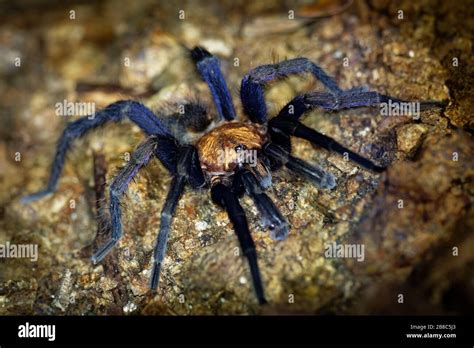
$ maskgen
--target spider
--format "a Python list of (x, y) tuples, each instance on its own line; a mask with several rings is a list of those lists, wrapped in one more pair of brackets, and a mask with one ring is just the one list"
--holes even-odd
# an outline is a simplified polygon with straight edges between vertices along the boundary
[[(24, 204), (41, 198), (54, 192), (66, 159), (66, 155), (74, 140), (85, 135), (89, 130), (102, 126), (109, 121), (117, 122), (127, 118), (140, 127), (148, 137), (134, 151), (129, 162), (119, 172), (110, 185), (110, 199), (111, 237), (92, 256), (92, 263), (99, 263), (122, 238), (121, 207), (121, 198), (134, 177), (153, 157), (157, 157), (173, 178), (161, 213), (159, 231), (154, 250), (150, 281), (150, 289), (157, 290), (173, 216), (186, 184), (195, 189), (209, 188), (212, 201), (225, 210), (238, 238), (241, 249), (248, 262), (256, 296), (260, 304), (266, 303), (255, 246), (250, 233), (245, 213), (238, 199), (245, 193), (250, 196), (260, 215), (263, 226), (274, 240), (284, 240), (289, 232), (289, 224), (265, 192), (272, 184), (271, 173), (284, 166), (295, 174), (303, 176), (322, 189), (332, 189), (337, 185), (334, 175), (320, 167), (291, 155), (291, 136), (302, 138), (320, 147), (344, 155), (357, 164), (375, 172), (382, 172), (385, 168), (378, 165), (346, 148), (331, 138), (302, 124), (299, 120), (306, 112), (316, 108), (331, 111), (360, 107), (377, 107), (383, 102), (403, 102), (399, 99), (361, 88), (344, 90), (318, 66), (306, 58), (296, 58), (254, 68), (241, 81), (240, 96), (244, 113), (250, 121), (237, 121), (232, 98), (220, 68), (219, 60), (202, 47), (196, 47), (189, 52), (198, 72), (209, 88), (220, 120), (195, 142), (180, 140), (173, 124), (178, 118), (166, 119), (135, 100), (121, 100), (113, 103), (96, 113), (93, 118), (84, 117), (68, 124), (59, 139), (48, 183), (45, 189), (20, 199)], [(328, 92), (311, 92), (298, 95), (293, 99), (273, 118), (268, 117), (264, 96), (266, 87), (273, 81), (282, 79), (290, 75), (310, 73), (323, 84)], [(185, 109), (185, 123), (198, 124), (206, 112), (199, 103), (189, 103)], [(238, 154), (256, 153), (256, 162), (250, 163)], [(434, 101), (420, 102), (423, 109), (440, 103)], [(223, 152), (232, 156), (220, 156)]]

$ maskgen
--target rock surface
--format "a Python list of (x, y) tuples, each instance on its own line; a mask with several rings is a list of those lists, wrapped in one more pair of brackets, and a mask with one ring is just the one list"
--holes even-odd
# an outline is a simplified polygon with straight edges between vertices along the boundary
[[(39, 17), (34, 3), (7, 5), (1, 11), (0, 40), (1, 142), (0, 243), (39, 244), (38, 262), (21, 259), (0, 259), (0, 314), (286, 314), (311, 313), (364, 314), (391, 313), (420, 314), (472, 313), (474, 308), (473, 167), (473, 53), (474, 16), (469, 3), (437, 1), (357, 1), (345, 8), (343, 1), (336, 6), (341, 12), (303, 26), (300, 18), (289, 19), (289, 11), (319, 15), (335, 12), (332, 4), (303, 9), (298, 1), (282, 2), (260, 1), (237, 5), (232, 2), (159, 4), (153, 1), (125, 2), (110, 0), (95, 4), (73, 3), (67, 6), (51, 1)], [(102, 197), (108, 197), (108, 184), (143, 137), (138, 128), (127, 123), (106, 126), (74, 144), (56, 194), (29, 205), (20, 205), (19, 197), (45, 186), (56, 140), (68, 121), (77, 118), (55, 114), (55, 104), (65, 100), (95, 102), (97, 109), (121, 98), (137, 98), (156, 110), (174, 111), (174, 103), (190, 99), (203, 101), (215, 113), (206, 85), (198, 77), (184, 47), (202, 45), (219, 56), (237, 109), (241, 109), (238, 93), (240, 80), (251, 67), (304, 55), (326, 69), (344, 89), (362, 86), (406, 100), (450, 100), (446, 107), (423, 111), (419, 118), (381, 116), (378, 110), (355, 109), (337, 113), (311, 112), (303, 121), (378, 163), (389, 166), (384, 174), (371, 173), (304, 141), (294, 140), (294, 155), (324, 166), (336, 176), (338, 186), (332, 191), (319, 190), (310, 183), (283, 170), (276, 172), (270, 194), (292, 227), (288, 239), (275, 243), (261, 227), (250, 198), (241, 199), (255, 240), (269, 305), (261, 307), (256, 303), (246, 263), (226, 214), (212, 203), (208, 192), (187, 190), (176, 212), (158, 294), (148, 292), (150, 263), (160, 215), (170, 179), (162, 165), (156, 162), (148, 166), (130, 187), (123, 201), (124, 238), (103, 264), (91, 265), (90, 256), (107, 231), (107, 210)], [(273, 85), (266, 93), (269, 114), (274, 116), (296, 93), (321, 87), (310, 78), (291, 78)], [(325, 257), (325, 247), (333, 242), (364, 244), (365, 261)]]

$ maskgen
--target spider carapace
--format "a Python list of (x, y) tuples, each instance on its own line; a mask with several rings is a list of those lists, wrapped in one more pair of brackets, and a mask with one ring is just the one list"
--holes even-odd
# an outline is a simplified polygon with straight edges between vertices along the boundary
[[(267, 140), (266, 127), (256, 124), (232, 121), (224, 123), (214, 128), (199, 139), (196, 144), (203, 172), (207, 174), (211, 182), (215, 182), (235, 173), (244, 163), (249, 162), (257, 158), (255, 156)], [(248, 163), (258, 167), (261, 171), (264, 167), (264, 164), (260, 162)], [(246, 162), (246, 156), (252, 158)], [(271, 174), (262, 172), (262, 174)]]
[[(196, 47), (189, 52), (199, 74), (209, 87), (221, 123), (192, 144), (176, 136), (160, 111), (155, 113), (141, 103), (131, 100), (118, 101), (97, 112), (93, 117), (86, 116), (68, 124), (59, 139), (47, 187), (43, 190), (25, 197), (20, 201), (27, 203), (51, 194), (55, 191), (66, 159), (66, 155), (74, 140), (110, 121), (117, 122), (127, 118), (140, 127), (147, 137), (135, 150), (131, 159), (113, 180), (110, 186), (110, 197), (111, 235), (108, 241), (98, 249), (92, 257), (94, 263), (101, 261), (122, 238), (121, 206), (120, 201), (130, 183), (140, 170), (153, 158), (158, 158), (173, 178), (161, 213), (159, 230), (154, 251), (150, 281), (151, 290), (157, 288), (164, 259), (173, 216), (186, 184), (194, 189), (209, 187), (213, 202), (225, 209), (238, 238), (242, 251), (248, 261), (256, 296), (261, 305), (266, 302), (255, 249), (244, 210), (238, 200), (244, 194), (250, 196), (258, 211), (264, 228), (268, 229), (271, 237), (276, 240), (283, 240), (289, 233), (289, 224), (264, 190), (271, 186), (271, 172), (283, 167), (310, 180), (321, 189), (333, 189), (336, 185), (335, 176), (321, 167), (307, 162), (291, 155), (291, 136), (302, 138), (317, 146), (344, 155), (354, 162), (370, 170), (379, 172), (384, 169), (345, 147), (329, 137), (303, 125), (299, 120), (306, 112), (315, 108), (331, 111), (360, 107), (379, 107), (381, 103), (404, 101), (362, 88), (342, 90), (333, 78), (328, 75), (318, 66), (306, 58), (297, 58), (254, 68), (242, 79), (240, 91), (243, 112), (249, 119), (248, 123), (236, 121), (236, 114), (231, 95), (221, 71), (218, 59), (202, 47)], [(268, 118), (265, 100), (265, 88), (270, 83), (290, 75), (310, 73), (329, 91), (325, 92), (310, 92), (298, 95), (293, 99), (273, 118)], [(191, 123), (202, 115), (202, 109), (195, 103), (189, 102), (186, 118)], [(444, 105), (438, 101), (419, 102), (422, 108)]]

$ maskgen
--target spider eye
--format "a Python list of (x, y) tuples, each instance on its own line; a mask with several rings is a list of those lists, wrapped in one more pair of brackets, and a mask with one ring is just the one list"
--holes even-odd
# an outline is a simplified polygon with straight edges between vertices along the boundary
[(237, 153), (241, 152), (242, 150), (246, 150), (246, 146), (242, 144), (237, 145), (234, 149)]

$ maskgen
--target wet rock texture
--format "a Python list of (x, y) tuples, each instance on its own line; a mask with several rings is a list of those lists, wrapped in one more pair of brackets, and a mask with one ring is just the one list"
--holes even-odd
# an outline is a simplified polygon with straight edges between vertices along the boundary
[[(1, 143), (0, 243), (39, 244), (39, 259), (35, 263), (22, 259), (0, 259), (0, 314), (136, 314), (159, 315), (194, 314), (298, 314), (302, 313), (373, 314), (381, 313), (436, 314), (472, 313), (474, 306), (473, 167), (473, 57), (474, 5), (466, 1), (356, 1), (350, 4), (321, 2), (309, 6), (296, 1), (277, 1), (163, 4), (150, 1), (62, 4), (45, 0), (41, 6), (29, 2), (2, 9), (0, 32)], [(299, 56), (309, 57), (332, 74), (343, 88), (362, 86), (408, 100), (449, 100), (448, 106), (421, 112), (420, 118), (381, 116), (379, 110), (356, 109), (337, 113), (311, 112), (303, 121), (378, 163), (390, 166), (384, 174), (373, 174), (304, 141), (294, 141), (294, 154), (328, 168), (337, 177), (337, 188), (326, 192), (283, 170), (276, 173), (270, 194), (292, 227), (288, 239), (275, 243), (259, 224), (257, 212), (249, 198), (242, 199), (255, 240), (269, 305), (258, 307), (252, 290), (249, 273), (226, 213), (211, 203), (208, 191), (187, 190), (176, 212), (158, 294), (148, 293), (148, 279), (153, 246), (159, 227), (159, 216), (170, 180), (163, 166), (156, 162), (148, 166), (131, 186), (123, 202), (124, 239), (104, 262), (95, 266), (90, 263), (91, 252), (108, 237), (106, 199), (111, 178), (144, 136), (128, 122), (103, 128), (76, 142), (55, 195), (23, 207), (17, 199), (45, 185), (56, 140), (71, 117), (56, 116), (55, 104), (64, 100), (94, 102), (98, 108), (121, 98), (137, 98), (156, 110), (172, 113), (183, 100), (202, 100), (215, 114), (206, 85), (198, 77), (184, 48), (202, 45), (220, 57), (237, 109), (240, 78), (253, 66)], [(272, 116), (298, 92), (320, 88), (311, 78), (291, 78), (273, 85), (266, 93), (269, 112)], [(365, 261), (325, 257), (325, 246), (331, 242), (364, 244)], [(303, 27), (305, 18), (288, 19), (290, 9), (303, 16), (327, 16)], [(13, 64), (20, 57), (21, 66)]]

